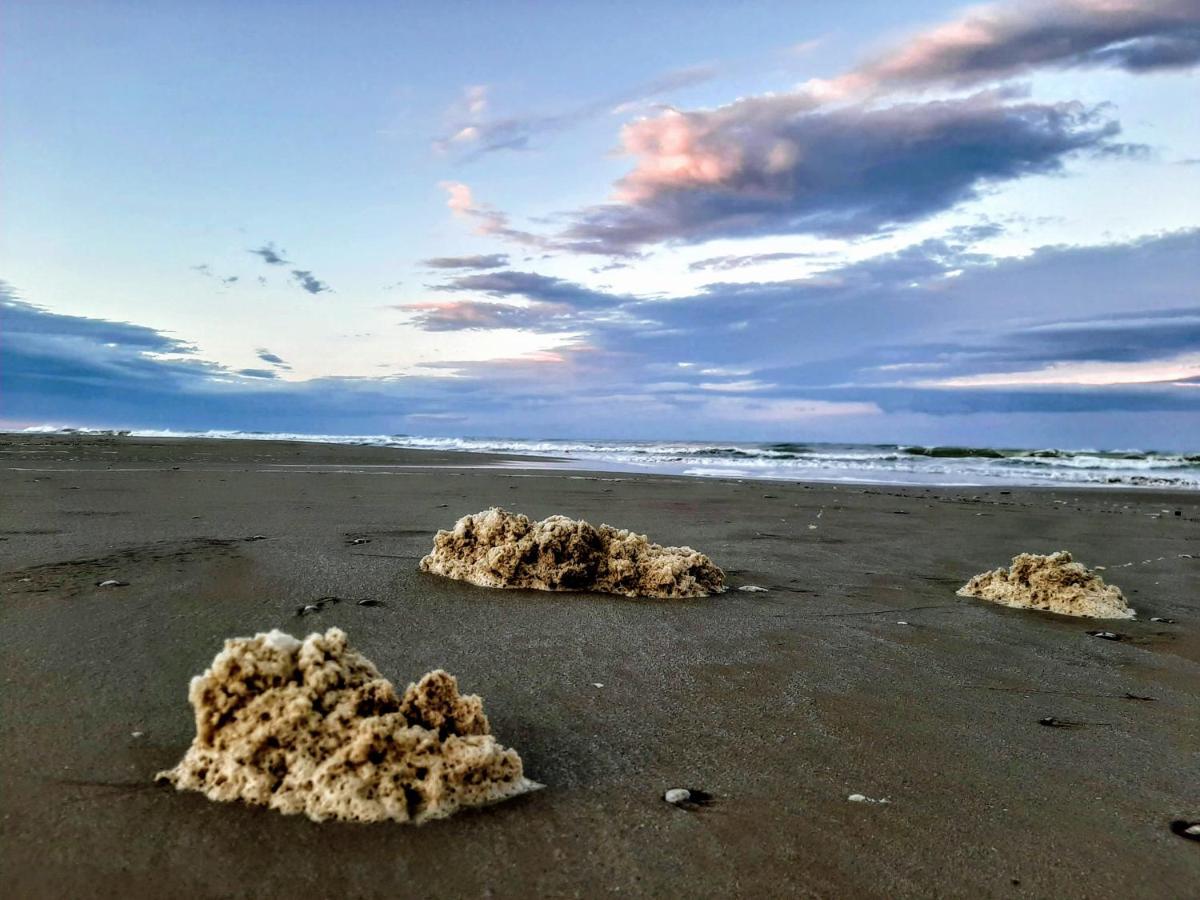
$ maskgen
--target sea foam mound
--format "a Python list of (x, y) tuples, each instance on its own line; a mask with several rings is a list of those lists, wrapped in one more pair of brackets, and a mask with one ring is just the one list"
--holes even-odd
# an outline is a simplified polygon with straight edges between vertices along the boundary
[(1047, 611), (1065, 615), (1109, 619), (1133, 618), (1136, 612), (1128, 606), (1120, 588), (1105, 583), (1101, 577), (1074, 560), (1068, 551), (1059, 551), (1049, 555), (1023, 553), (1013, 558), (1010, 569), (1000, 568), (977, 575), (956, 592), (959, 596), (979, 598), (1008, 606)]
[(650, 542), (645, 536), (603, 525), (597, 526), (556, 515), (537, 522), (499, 508), (492, 509), (459, 519), (452, 531), (438, 531), (432, 552), (420, 561), (420, 570), (485, 587), (537, 589), (555, 591), (592, 591), (633, 597), (670, 598), (701, 597), (724, 591), (724, 573), (709, 557), (688, 547), (665, 547)]
[(217, 801), (241, 800), (289, 814), (303, 813), (313, 820), (422, 822), (450, 815), (459, 809), (498, 802), (541, 786), (525, 778), (519, 754), (496, 743), (478, 695), (459, 695), (456, 678), (441, 670), (429, 672), (400, 696), (369, 660), (350, 648), (345, 632), (333, 627), (324, 634), (310, 634), (303, 642), (281, 631), (228, 640), (207, 671), (192, 679), (188, 695), (195, 712), (196, 737), (179, 765), (156, 776), (182, 790), (196, 790)]

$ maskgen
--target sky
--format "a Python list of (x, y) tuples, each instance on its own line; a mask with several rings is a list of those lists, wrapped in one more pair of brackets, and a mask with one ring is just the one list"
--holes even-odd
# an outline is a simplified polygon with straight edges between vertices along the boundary
[(972, 6), (926, 0), (837, 4), (806, 2), (481, 3), (8, 1), (0, 9), (0, 428), (51, 425), (151, 429), (560, 438), (835, 441), (1200, 450), (1200, 0), (1045, 0)]

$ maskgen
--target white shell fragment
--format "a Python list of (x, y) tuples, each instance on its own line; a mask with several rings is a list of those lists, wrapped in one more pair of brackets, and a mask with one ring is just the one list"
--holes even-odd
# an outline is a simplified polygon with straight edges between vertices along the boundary
[(686, 802), (691, 799), (691, 791), (681, 788), (669, 789), (664, 793), (663, 798), (666, 802), (677, 805)]
[(868, 797), (860, 793), (852, 793), (846, 799), (851, 802), (875, 804), (887, 804), (891, 802), (886, 798), (876, 799)]
[(749, 592), (767, 592), (768, 589), (760, 586), (751, 584), (738, 587), (738, 591)]

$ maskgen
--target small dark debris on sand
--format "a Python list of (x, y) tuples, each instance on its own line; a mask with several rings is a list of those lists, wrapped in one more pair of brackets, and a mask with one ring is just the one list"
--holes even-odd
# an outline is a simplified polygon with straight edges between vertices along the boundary
[(1115, 632), (1100, 630), (1090, 630), (1085, 632), (1090, 636), (1110, 641), (1122, 641), (1129, 640), (1127, 636), (1123, 634)]
[(1060, 719), (1050, 716), (1038, 719), (1038, 724), (1043, 726), (1056, 728), (1075, 729), (1090, 727), (1107, 727), (1110, 723), (1095, 723), (1079, 722)]

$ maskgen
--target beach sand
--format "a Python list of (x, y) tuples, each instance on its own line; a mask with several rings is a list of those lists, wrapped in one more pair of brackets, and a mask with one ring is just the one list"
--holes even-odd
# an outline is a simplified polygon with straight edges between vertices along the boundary
[[(485, 467), (487, 456), (306, 444), (88, 437), (0, 436), (0, 747), (0, 879), (11, 897), (78, 896), (802, 896), (1177, 897), (1200, 894), (1200, 846), (1170, 833), (1172, 819), (1200, 819), (1200, 557), (1200, 507), (1200, 497), (1141, 491), (913, 488), (726, 481)], [(520, 752), (528, 775), (547, 789), (426, 826), (325, 824), (176, 791), (151, 779), (178, 761), (194, 735), (187, 683), (210, 662), (226, 638), (279, 628), (298, 636), (335, 626), (398, 683), (440, 666), (455, 674), (464, 691), (482, 695), (497, 739)], [(557, 513), (643, 532), (659, 543), (692, 545), (724, 567), (731, 591), (707, 599), (652, 601), (598, 595), (486, 590), (417, 571), (437, 529), (494, 504), (538, 518)], [(1138, 620), (1093, 623), (955, 597), (962, 583), (1020, 553), (1067, 549), (1123, 589)], [(664, 790), (696, 787), (714, 795), (713, 805), (688, 811), (662, 802)], [(331, 594), (345, 599), (300, 618), (296, 609)], [(1087, 634), (1101, 627), (1129, 637), (1111, 642)], [(1044, 727), (1046, 716), (1081, 727)]]

